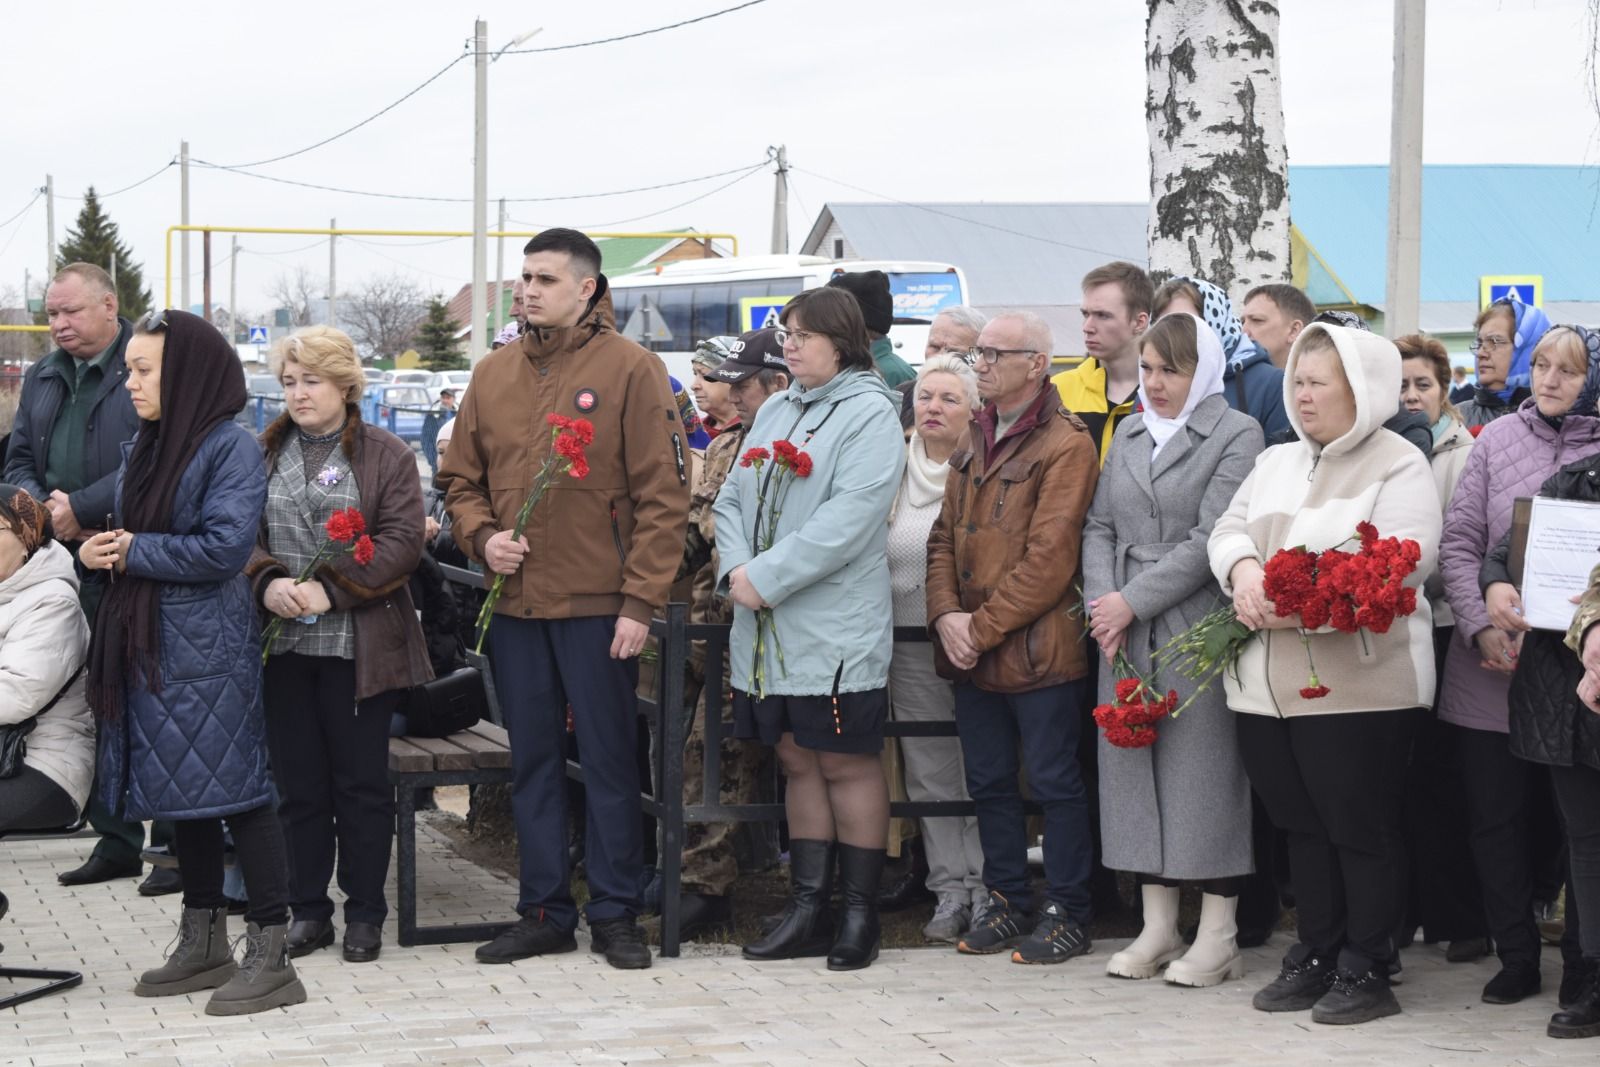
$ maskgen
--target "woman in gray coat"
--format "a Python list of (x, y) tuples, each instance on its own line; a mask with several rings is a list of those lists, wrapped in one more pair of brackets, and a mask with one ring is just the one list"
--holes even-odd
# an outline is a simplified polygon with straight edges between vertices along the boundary
[[(1176, 688), (1182, 701), (1193, 691), (1184, 678), (1152, 676), (1151, 653), (1223, 602), (1207, 561), (1207, 541), (1216, 518), (1223, 513), (1263, 447), (1263, 434), (1255, 420), (1231, 409), (1222, 394), (1224, 356), (1216, 334), (1193, 315), (1171, 314), (1157, 322), (1142, 340), (1140, 364), (1142, 418), (1129, 418), (1119, 427), (1086, 522), (1082, 560), (1091, 631), (1108, 663), (1120, 650), (1140, 674), (1161, 690)], [(1103, 863), (1109, 868), (1136, 872), (1141, 882), (1145, 925), (1137, 940), (1109, 960), (1108, 974), (1130, 978), (1152, 978), (1169, 962), (1166, 979), (1177, 985), (1205, 986), (1243, 975), (1235, 918), (1238, 892), (1252, 868), (1250, 787), (1236, 748), (1235, 724), (1220, 686), (1201, 695), (1179, 718), (1162, 721), (1153, 747), (1118, 749), (1099, 739)], [(1177, 927), (1179, 882), (1198, 882), (1204, 891), (1198, 936), (1186, 955)], [(1100, 701), (1114, 700), (1115, 672), (1101, 670)]]

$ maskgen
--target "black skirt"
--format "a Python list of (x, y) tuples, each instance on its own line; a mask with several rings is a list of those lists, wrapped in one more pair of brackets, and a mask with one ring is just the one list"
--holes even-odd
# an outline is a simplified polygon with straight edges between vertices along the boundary
[(775, 747), (783, 734), (791, 732), (800, 747), (817, 751), (853, 754), (876, 754), (882, 751), (888, 708), (887, 687), (865, 691), (813, 696), (772, 695), (758, 700), (751, 694), (735, 689), (733, 696), (735, 737), (758, 740)]

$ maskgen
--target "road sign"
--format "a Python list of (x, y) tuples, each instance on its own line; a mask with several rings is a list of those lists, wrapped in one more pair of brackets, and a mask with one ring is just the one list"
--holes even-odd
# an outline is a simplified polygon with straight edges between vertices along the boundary
[(1543, 280), (1541, 275), (1493, 275), (1480, 277), (1480, 310), (1496, 301), (1509, 298), (1514, 292), (1523, 304), (1533, 307), (1542, 307)]
[(648, 295), (642, 297), (639, 305), (621, 331), (623, 336), (640, 344), (673, 341), (673, 335), (659, 310), (651, 305)]
[(794, 297), (790, 296), (768, 296), (766, 297), (744, 297), (740, 299), (741, 314), (740, 318), (741, 332), (746, 332), (778, 326), (782, 308)]
[(248, 343), (255, 344), (264, 344), (269, 343), (269, 337), (268, 328), (263, 325), (254, 325), (249, 327)]

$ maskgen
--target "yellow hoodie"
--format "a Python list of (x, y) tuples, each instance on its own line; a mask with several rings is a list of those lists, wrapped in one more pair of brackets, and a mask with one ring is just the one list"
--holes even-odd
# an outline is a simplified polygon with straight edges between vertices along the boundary
[(1098, 450), (1100, 462), (1103, 466), (1120, 419), (1134, 412), (1136, 395), (1112, 408), (1107, 404), (1105, 371), (1094, 357), (1086, 357), (1078, 366), (1054, 376), (1052, 380), (1060, 395), (1064, 407), (1081, 418), (1088, 427)]

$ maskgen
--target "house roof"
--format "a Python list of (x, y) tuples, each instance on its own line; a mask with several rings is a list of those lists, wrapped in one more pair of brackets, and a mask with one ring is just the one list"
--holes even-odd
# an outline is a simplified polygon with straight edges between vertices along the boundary
[[(1600, 171), (1576, 166), (1495, 165), (1428, 165), (1423, 168), (1421, 299), (1425, 302), (1459, 301), (1477, 303), (1479, 275), (1542, 274), (1545, 301), (1594, 301), (1600, 298), (1600, 261), (1592, 252), (1600, 232)], [(1291, 166), (1290, 188), (1293, 220), (1360, 302), (1380, 306), (1385, 299), (1388, 192), (1388, 166)]]

